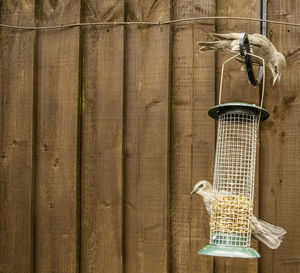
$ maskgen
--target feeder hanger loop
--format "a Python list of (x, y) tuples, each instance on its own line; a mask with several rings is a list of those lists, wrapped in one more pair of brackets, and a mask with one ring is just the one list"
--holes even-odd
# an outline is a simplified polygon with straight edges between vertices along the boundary
[(220, 83), (219, 96), (219, 105), (221, 105), (222, 94), (223, 80), (224, 70), (225, 64), (236, 58), (241, 57), (239, 56), (245, 57), (246, 67), (247, 67), (248, 77), (252, 85), (257, 86), (260, 84), (260, 80), (256, 80), (253, 72), (251, 56), (261, 60), (262, 64), (261, 68), (262, 72), (262, 85), (261, 98), (260, 107), (264, 106), (263, 105), (264, 94), (265, 84), (265, 62), (263, 58), (250, 52), (250, 46), (248, 36), (246, 33), (242, 33), (240, 37), (240, 52), (226, 60), (223, 64), (222, 66)]
[(257, 86), (259, 83), (256, 79), (254, 75), (252, 64), (252, 60), (251, 55), (250, 55), (246, 53), (251, 53), (251, 51), (248, 37), (247, 33), (242, 33), (240, 36), (239, 44), (240, 46), (240, 54), (245, 57), (245, 61), (247, 70), (248, 77), (250, 82), (253, 86)]

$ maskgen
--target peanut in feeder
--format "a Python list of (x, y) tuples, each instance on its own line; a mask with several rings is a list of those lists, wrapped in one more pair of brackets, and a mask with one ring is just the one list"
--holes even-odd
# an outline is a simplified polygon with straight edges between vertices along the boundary
[[(210, 244), (199, 251), (199, 254), (218, 256), (231, 257), (256, 258), (261, 256), (254, 249), (250, 248), (251, 236), (251, 218), (253, 214), (254, 183), (258, 124), (260, 120), (265, 120), (269, 115), (266, 110), (262, 108), (265, 76), (263, 77), (262, 88), (262, 97), (260, 107), (255, 105), (237, 102), (231, 103), (221, 104), (221, 100), (222, 82), (225, 63), (241, 55), (240, 53), (228, 59), (223, 65), (221, 77), (219, 103), (209, 111), (209, 115), (218, 120), (218, 127), (213, 187), (216, 194), (212, 207), (211, 213), (210, 230)], [(248, 52), (246, 55), (253, 55)]]

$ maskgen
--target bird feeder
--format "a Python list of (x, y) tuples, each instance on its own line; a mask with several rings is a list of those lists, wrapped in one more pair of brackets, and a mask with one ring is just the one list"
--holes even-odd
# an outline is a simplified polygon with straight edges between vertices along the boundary
[(267, 119), (269, 115), (267, 111), (262, 108), (265, 78), (263, 75), (261, 105), (257, 106), (252, 104), (236, 102), (221, 104), (222, 81), (225, 63), (239, 56), (240, 53), (225, 61), (222, 67), (219, 101), (218, 105), (209, 110), (209, 115), (218, 121), (217, 139), (215, 161), (213, 190), (214, 188), (215, 197), (211, 212), (210, 231), (210, 244), (199, 251), (199, 254), (228, 257), (255, 258), (260, 257), (259, 253), (250, 247), (251, 237), (251, 218), (253, 214), (254, 187), (256, 154), (258, 126), (260, 121)]

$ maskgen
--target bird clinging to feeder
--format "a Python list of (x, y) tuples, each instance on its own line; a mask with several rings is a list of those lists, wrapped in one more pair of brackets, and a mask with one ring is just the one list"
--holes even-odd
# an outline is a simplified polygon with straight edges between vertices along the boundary
[[(252, 236), (264, 243), (271, 249), (276, 249), (279, 247), (286, 232), (283, 228), (273, 225), (265, 221), (258, 219), (252, 214), (250, 218), (251, 232)], [(203, 199), (206, 209), (209, 215), (211, 215), (212, 207), (216, 197), (218, 194), (222, 196), (223, 194), (223, 198), (229, 197), (231, 195), (227, 192), (219, 193), (215, 192), (210, 182), (206, 181), (207, 180), (202, 180), (195, 184), (194, 188), (190, 194), (190, 195), (197, 194), (202, 195)], [(242, 202), (239, 203), (242, 205)]]
[[(284, 55), (278, 51), (269, 39), (263, 35), (255, 33), (256, 34), (249, 34), (248, 37), (250, 45), (250, 52), (264, 59), (266, 67), (272, 72), (273, 80), (273, 86), (277, 80), (280, 81), (281, 74), (284, 69), (286, 65), (286, 60)], [(237, 54), (240, 50), (240, 41), (241, 33), (237, 33), (219, 34), (214, 33), (213, 36), (218, 40), (209, 42), (203, 41), (197, 42), (200, 47), (199, 51), (202, 52), (212, 51), (219, 50), (223, 50), (229, 52), (233, 54)], [(253, 58), (252, 63), (262, 65), (261, 59)], [(244, 62), (244, 58), (237, 58), (237, 60)]]
[[(192, 192), (200, 193), (204, 198), (207, 210), (211, 212), (210, 225), (210, 244), (200, 250), (200, 254), (217, 256), (251, 258), (260, 257), (256, 250), (250, 248), (252, 231), (256, 222), (253, 213), (254, 189), (256, 155), (257, 141), (257, 132), (259, 121), (267, 119), (269, 115), (267, 111), (261, 107), (251, 104), (250, 103), (230, 103), (220, 104), (209, 110), (209, 115), (218, 121), (217, 139), (215, 160), (213, 189), (209, 190), (211, 185), (207, 182), (200, 182)], [(271, 247), (276, 248), (280, 243), (280, 239), (273, 242), (271, 237), (261, 239)]]
[[(257, 219), (253, 214), (254, 189), (256, 154), (257, 143), (258, 137), (259, 123), (269, 117), (269, 113), (262, 107), (264, 94), (265, 80), (265, 59), (262, 57), (250, 52), (250, 48), (248, 36), (245, 32), (239, 35), (239, 52), (224, 62), (222, 66), (219, 96), (219, 104), (210, 109), (207, 114), (218, 121), (217, 139), (215, 159), (213, 189), (208, 181), (200, 181), (195, 187), (191, 194), (196, 192), (203, 196), (207, 211), (211, 214), (210, 223), (210, 244), (199, 251), (199, 254), (206, 255), (229, 257), (252, 258), (260, 257), (259, 253), (250, 247), (252, 235), (267, 244), (270, 248), (275, 249), (279, 246), (286, 231), (280, 227), (276, 227), (266, 222)], [(234, 59), (245, 59), (249, 79), (252, 85), (257, 85), (258, 81), (254, 77), (252, 67), (252, 61), (251, 57), (258, 59), (262, 62), (262, 92), (260, 106), (248, 103), (236, 102), (221, 104), (223, 76), (225, 64)]]

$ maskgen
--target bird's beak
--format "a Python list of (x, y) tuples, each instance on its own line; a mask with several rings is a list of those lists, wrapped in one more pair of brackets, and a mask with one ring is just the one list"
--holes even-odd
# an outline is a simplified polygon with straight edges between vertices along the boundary
[(191, 193), (190, 192), (190, 196), (191, 196), (198, 191), (196, 190), (198, 189), (193, 189)]
[(275, 84), (277, 79), (278, 79), (280, 83), (280, 77), (279, 73), (275, 73), (275, 75), (273, 79), (273, 87)]

